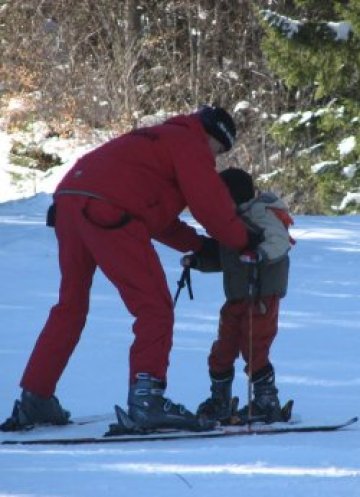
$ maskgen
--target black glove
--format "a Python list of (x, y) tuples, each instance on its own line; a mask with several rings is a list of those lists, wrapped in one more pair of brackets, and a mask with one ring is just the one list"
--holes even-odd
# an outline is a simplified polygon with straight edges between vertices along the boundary
[(186, 255), (181, 258), (181, 264), (184, 268), (188, 267), (194, 269), (196, 269), (198, 264), (198, 260), (196, 254), (197, 253), (191, 253)]
[(201, 266), (200, 262), (203, 260), (218, 260), (219, 256), (219, 243), (216, 239), (204, 236), (202, 246), (200, 250), (184, 256), (181, 260), (181, 265), (184, 267), (189, 267), (193, 269), (197, 269)]
[(246, 247), (246, 249), (253, 251), (257, 251), (256, 250), (259, 244), (263, 242), (265, 239), (263, 232), (264, 231), (260, 229), (256, 229), (248, 227), (247, 231), (248, 239), (248, 243)]
[(194, 253), (197, 254), (201, 257), (207, 258), (211, 258), (218, 257), (219, 249), (219, 243), (216, 239), (203, 236), (203, 244), (200, 250)]

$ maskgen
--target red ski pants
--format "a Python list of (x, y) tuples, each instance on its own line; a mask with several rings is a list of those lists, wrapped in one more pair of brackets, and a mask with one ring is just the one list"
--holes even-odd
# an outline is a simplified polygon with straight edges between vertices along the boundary
[(108, 227), (117, 223), (123, 214), (120, 210), (102, 201), (82, 196), (62, 195), (57, 198), (57, 216), (55, 229), (58, 242), (61, 279), (58, 303), (51, 309), (46, 323), (37, 341), (24, 373), (21, 383), (21, 387), (41, 396), (48, 397), (52, 395), (84, 328), (89, 307), (89, 297), (94, 273), (97, 265), (117, 289), (128, 310), (135, 318), (133, 326), (134, 340), (130, 350), (130, 381), (134, 380), (136, 373), (147, 372), (157, 378), (165, 380), (172, 344), (173, 322), (173, 306), (163, 269), (145, 226), (141, 221), (133, 219), (123, 227), (111, 229)]
[(269, 354), (271, 345), (276, 335), (278, 327), (279, 301), (279, 296), (269, 296), (261, 299), (264, 305), (265, 313), (262, 312), (261, 306), (257, 303), (252, 303), (247, 299), (226, 302), (221, 309), (218, 332), (218, 337), (214, 342), (208, 360), (209, 368), (211, 372), (219, 374), (231, 371), (237, 358), (241, 354), (246, 364), (245, 371), (248, 372), (250, 323), (252, 327), (252, 375), (269, 364)]

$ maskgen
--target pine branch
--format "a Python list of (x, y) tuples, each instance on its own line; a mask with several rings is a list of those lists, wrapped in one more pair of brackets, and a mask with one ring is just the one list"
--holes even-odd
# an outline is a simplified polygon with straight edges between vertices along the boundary
[(307, 20), (299, 21), (279, 14), (270, 10), (261, 10), (260, 14), (263, 20), (272, 28), (285, 37), (289, 39), (308, 46), (321, 45), (325, 43), (337, 44), (350, 42), (355, 35), (352, 26), (348, 21), (332, 22), (314, 22)]

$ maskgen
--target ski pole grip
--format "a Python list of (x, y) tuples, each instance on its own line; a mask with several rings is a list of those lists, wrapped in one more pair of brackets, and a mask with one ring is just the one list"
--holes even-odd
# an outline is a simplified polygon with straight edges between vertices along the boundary
[(239, 258), (242, 263), (249, 264), (256, 264), (260, 262), (261, 260), (261, 255), (260, 253), (251, 251), (252, 252), (245, 252), (240, 254)]

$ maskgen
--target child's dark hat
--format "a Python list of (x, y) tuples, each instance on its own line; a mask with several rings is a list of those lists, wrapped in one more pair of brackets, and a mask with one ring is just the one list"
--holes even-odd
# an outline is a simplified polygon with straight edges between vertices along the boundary
[(242, 203), (247, 202), (252, 199), (255, 195), (255, 189), (252, 177), (251, 175), (242, 169), (238, 168), (228, 168), (221, 172), (219, 175), (228, 188), (232, 198), (237, 205)]
[(220, 142), (224, 147), (226, 151), (230, 150), (235, 141), (236, 135), (236, 127), (233, 119), (227, 111), (220, 107), (214, 107), (206, 105), (199, 109), (198, 114), (201, 122), (206, 132)]

